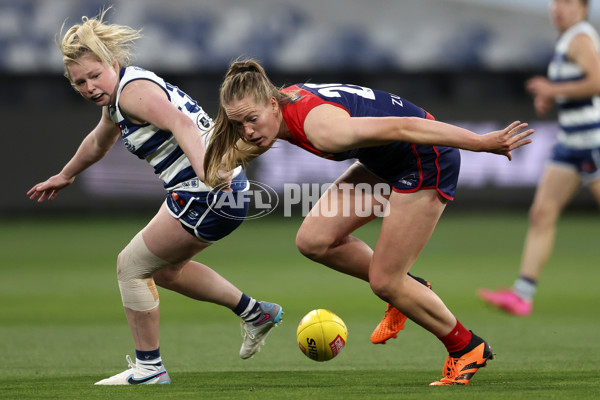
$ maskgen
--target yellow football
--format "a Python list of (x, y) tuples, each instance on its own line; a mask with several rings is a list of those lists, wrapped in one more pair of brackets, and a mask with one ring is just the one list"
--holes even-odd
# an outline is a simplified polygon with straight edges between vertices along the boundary
[(302, 318), (297, 329), (297, 339), (299, 348), (305, 355), (313, 360), (321, 362), (330, 360), (337, 356), (346, 344), (348, 333), (347, 327), (342, 319), (331, 311), (324, 309), (317, 309), (311, 311)]

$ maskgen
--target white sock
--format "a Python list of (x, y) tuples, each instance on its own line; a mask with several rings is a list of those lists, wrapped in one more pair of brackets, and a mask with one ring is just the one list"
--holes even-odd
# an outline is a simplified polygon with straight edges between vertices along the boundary
[(251, 322), (256, 319), (261, 315), (262, 311), (260, 307), (260, 303), (255, 300), (256, 299), (251, 298), (251, 299), (245, 310), (240, 314), (240, 317), (246, 322)]
[(136, 357), (136, 365), (141, 368), (149, 370), (155, 370), (159, 369), (162, 364), (162, 360), (161, 357), (155, 359), (149, 360), (140, 360), (140, 359)]
[(519, 277), (515, 282), (512, 289), (518, 296), (527, 301), (532, 301), (534, 295), (536, 291), (536, 282), (528, 278), (523, 277)]

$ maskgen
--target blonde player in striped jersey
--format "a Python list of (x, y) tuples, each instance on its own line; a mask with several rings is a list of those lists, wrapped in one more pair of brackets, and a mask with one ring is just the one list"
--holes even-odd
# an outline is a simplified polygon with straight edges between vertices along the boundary
[(530, 212), (530, 223), (524, 246), (519, 276), (511, 289), (480, 289), (478, 293), (485, 301), (513, 315), (526, 316), (532, 312), (533, 298), (538, 280), (553, 250), (557, 220), (582, 184), (587, 184), (596, 201), (600, 203), (600, 40), (597, 32), (587, 20), (589, 0), (553, 0), (550, 7), (552, 20), (560, 35), (555, 48), (555, 52), (548, 69), (548, 77), (535, 77), (528, 81), (526, 87), (533, 97), (535, 110), (540, 116), (546, 114), (555, 102), (558, 108), (558, 143), (539, 183)]
[[(250, 358), (259, 350), (270, 330), (281, 321), (282, 309), (278, 304), (257, 301), (243, 293), (231, 283), (207, 266), (192, 260), (196, 254), (230, 233), (240, 225), (247, 213), (247, 202), (218, 202), (227, 192), (215, 190), (204, 183), (203, 163), (205, 146), (214, 123), (199, 105), (185, 93), (149, 71), (129, 65), (131, 44), (141, 36), (140, 31), (125, 26), (108, 24), (103, 21), (107, 9), (94, 19), (82, 18), (82, 24), (71, 26), (61, 38), (60, 49), (63, 55), (66, 76), (79, 94), (103, 109), (99, 123), (84, 139), (75, 154), (59, 173), (36, 185), (27, 192), (30, 197), (39, 201), (53, 200), (61, 190), (73, 183), (76, 176), (103, 157), (120, 138), (130, 152), (148, 162), (161, 179), (168, 194), (166, 200), (152, 220), (131, 241), (120, 253), (117, 260), (117, 276), (123, 304), (133, 337), (136, 354), (135, 363), (127, 356), (128, 370), (95, 383), (101, 385), (169, 384), (171, 380), (163, 364), (159, 348), (159, 297), (155, 284), (197, 300), (210, 302), (229, 308), (240, 317), (244, 338), (240, 353), (242, 359)], [(248, 190), (248, 182), (242, 168), (234, 170), (231, 190), (238, 197)]]

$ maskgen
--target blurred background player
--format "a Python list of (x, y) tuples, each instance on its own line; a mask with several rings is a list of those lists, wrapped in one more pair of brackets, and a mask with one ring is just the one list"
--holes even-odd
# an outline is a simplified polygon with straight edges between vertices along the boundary
[[(282, 310), (278, 304), (257, 301), (243, 293), (231, 283), (208, 267), (191, 259), (199, 252), (230, 233), (240, 224), (247, 212), (247, 202), (240, 202), (245, 206), (219, 210), (237, 218), (224, 218), (211, 207), (225, 192), (213, 191), (203, 181), (203, 165), (205, 144), (213, 121), (194, 100), (150, 71), (128, 65), (132, 43), (141, 36), (140, 32), (126, 26), (103, 23), (106, 10), (96, 19), (82, 18), (82, 24), (73, 26), (63, 35), (59, 46), (63, 56), (66, 76), (79, 94), (103, 109), (100, 121), (82, 142), (75, 154), (59, 173), (29, 189), (28, 195), (39, 202), (54, 199), (61, 190), (73, 183), (77, 175), (101, 159), (121, 137), (128, 150), (149, 162), (161, 179), (168, 194), (165, 202), (154, 217), (120, 253), (117, 262), (117, 276), (124, 307), (135, 345), (136, 363), (127, 356), (129, 367), (126, 371), (95, 383), (99, 385), (159, 384), (170, 383), (170, 378), (162, 363), (159, 347), (159, 299), (155, 284), (197, 300), (215, 303), (229, 308), (241, 317), (244, 337), (239, 357), (245, 359), (255, 355), (271, 328), (281, 320)], [(247, 191), (248, 182), (242, 168), (234, 170), (231, 191)]]
[[(230, 170), (269, 149), (278, 138), (288, 141), (316, 155), (338, 161), (355, 158), (360, 160), (349, 167), (322, 196), (304, 220), (297, 234), (296, 243), (302, 254), (333, 269), (369, 282), (374, 293), (440, 339), (449, 353), (443, 371), (444, 377), (430, 385), (467, 385), (474, 374), (493, 357), (490, 346), (481, 338), (464, 328), (434, 292), (407, 274), (428, 241), (448, 201), (454, 198), (461, 157), (457, 148), (502, 154), (511, 159), (511, 151), (530, 142), (527, 138), (534, 130), (523, 130), (528, 125), (514, 122), (502, 130), (482, 135), (458, 127), (433, 120), (431, 115), (419, 107), (396, 95), (355, 85), (333, 84), (297, 84), (278, 90), (255, 60), (235, 61), (230, 67), (221, 86), (219, 112), (206, 154), (205, 167), (206, 179), (209, 184), (216, 185), (223, 180), (221, 169)], [(390, 211), (383, 218), (381, 230), (374, 252), (366, 243), (350, 234), (378, 216), (373, 210), (383, 205)], [(377, 185), (389, 185), (392, 190), (385, 204), (374, 195), (375, 190), (356, 190), (361, 187), (373, 189)], [(356, 211), (360, 205), (370, 204), (373, 208), (367, 213)], [(325, 216), (322, 209), (330, 210)]]
[(594, 27), (587, 21), (588, 9), (588, 0), (552, 0), (550, 8), (551, 18), (560, 35), (555, 47), (555, 52), (548, 69), (548, 78), (537, 76), (527, 82), (526, 88), (533, 96), (535, 109), (538, 115), (545, 115), (551, 108), (553, 104), (557, 104), (559, 129), (558, 142), (540, 180), (529, 214), (530, 222), (524, 245), (519, 275), (511, 289), (480, 289), (478, 293), (485, 301), (511, 314), (525, 317), (532, 312), (532, 303), (539, 277), (551, 255), (554, 246), (557, 220), (564, 209), (573, 198), (582, 184), (587, 184), (596, 201), (600, 203), (600, 40)]

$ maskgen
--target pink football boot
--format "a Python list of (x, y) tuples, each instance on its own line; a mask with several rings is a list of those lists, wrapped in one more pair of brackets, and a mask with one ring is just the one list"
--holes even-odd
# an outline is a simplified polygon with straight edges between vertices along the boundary
[(532, 302), (521, 298), (511, 290), (505, 289), (492, 290), (486, 289), (482, 289), (478, 290), (478, 296), (488, 303), (499, 308), (504, 311), (517, 316), (528, 316), (532, 310)]

